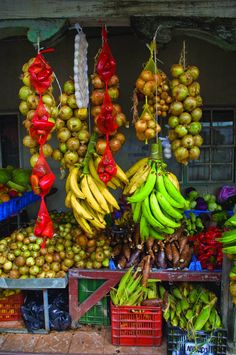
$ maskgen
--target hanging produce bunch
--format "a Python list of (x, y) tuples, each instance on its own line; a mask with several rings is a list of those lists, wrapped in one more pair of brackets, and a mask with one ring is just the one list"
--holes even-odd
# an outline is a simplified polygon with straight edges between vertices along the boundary
[[(158, 117), (166, 117), (168, 112), (171, 101), (171, 97), (169, 94), (169, 87), (166, 74), (157, 67), (154, 58), (154, 54), (156, 54), (156, 43), (153, 41), (148, 47), (150, 51), (150, 57), (144, 68), (136, 81), (135, 88), (133, 95), (133, 121), (135, 128), (137, 138), (142, 141), (147, 141), (153, 138), (155, 138), (156, 134), (160, 132), (161, 128), (157, 121)], [(140, 101), (142, 104), (142, 112), (139, 116), (138, 109), (138, 105)]]
[[(110, 129), (109, 147), (113, 154), (120, 150), (125, 141), (125, 135), (117, 130), (121, 127), (128, 127), (128, 123), (126, 117), (122, 111), (121, 107), (117, 102), (119, 95), (119, 79), (115, 71), (114, 60), (111, 56), (107, 41), (107, 35), (105, 29), (103, 29), (103, 39), (104, 45), (98, 54), (98, 58), (95, 67), (94, 72), (91, 76), (92, 91), (90, 99), (91, 101), (91, 114), (94, 120), (94, 129), (99, 135), (96, 146), (96, 152), (101, 155), (104, 154), (106, 146), (106, 134), (103, 127), (101, 127), (101, 114), (104, 113), (104, 102), (111, 105), (109, 113), (112, 117), (111, 121), (113, 121), (114, 127)], [(109, 71), (103, 73), (103, 67), (107, 66), (106, 61), (111, 60), (107, 67), (110, 66), (111, 71), (110, 71), (109, 79), (107, 75)], [(109, 99), (107, 96), (108, 93)]]
[(135, 223), (140, 223), (140, 234), (142, 239), (144, 240), (150, 237), (161, 239), (164, 239), (159, 234), (172, 234), (176, 229), (180, 227), (184, 210), (188, 209), (188, 203), (179, 190), (178, 180), (173, 174), (166, 171), (166, 165), (162, 159), (162, 149), (161, 142), (159, 139), (157, 144), (152, 144), (151, 149), (152, 150), (151, 157), (147, 161), (144, 159), (134, 165), (126, 174), (127, 176), (131, 177), (129, 184), (128, 183), (124, 190), (124, 194), (128, 195), (127, 200), (131, 204), (133, 212), (133, 218)]
[(39, 154), (35, 163), (34, 164), (30, 178), (32, 189), (34, 193), (41, 196), (41, 203), (34, 230), (35, 236), (43, 238), (43, 242), (41, 243), (41, 247), (44, 248), (48, 238), (52, 238), (54, 232), (53, 225), (44, 200), (45, 197), (49, 192), (54, 182), (55, 177), (45, 159), (43, 147), (48, 138), (48, 136), (54, 127), (55, 120), (51, 119), (50, 113), (43, 101), (43, 96), (50, 88), (52, 81), (53, 73), (52, 69), (43, 56), (43, 53), (52, 51), (54, 49), (46, 49), (48, 50), (39, 51), (37, 55), (30, 63), (30, 65), (27, 64), (27, 71), (29, 75), (29, 86), (34, 88), (35, 92), (38, 94), (33, 97), (36, 101), (35, 108), (30, 121), (29, 130), (30, 137), (39, 145)]
[(23, 124), (27, 132), (23, 139), (23, 145), (29, 149), (31, 154), (30, 164), (33, 167), (37, 160), (39, 156), (39, 144), (35, 136), (30, 135), (30, 128), (32, 124), (32, 120), (35, 115), (37, 107), (38, 109), (37, 113), (42, 116), (45, 114), (48, 115), (48, 122), (51, 122), (52, 126), (51, 130), (48, 134), (45, 143), (41, 146), (45, 156), (47, 157), (52, 155), (53, 149), (48, 142), (51, 138), (51, 133), (53, 130), (53, 126), (58, 115), (59, 110), (53, 95), (53, 78), (52, 76), (48, 87), (42, 94), (41, 98), (42, 104), (38, 107), (40, 99), (40, 95), (35, 88), (30, 75), (29, 68), (36, 58), (32, 58), (23, 65), (21, 78), (23, 85), (20, 89), (18, 94), (21, 101), (19, 105), (19, 110), (21, 114), (25, 117)]
[(59, 143), (58, 147), (52, 151), (52, 158), (60, 163), (63, 169), (67, 168), (70, 169), (76, 164), (82, 162), (87, 150), (87, 146), (90, 136), (87, 120), (87, 108), (78, 108), (75, 93), (75, 85), (74, 81), (70, 79), (65, 82), (63, 86), (63, 92), (60, 97), (61, 107), (55, 123), (56, 131), (56, 136)]
[(170, 116), (168, 120), (169, 130), (169, 139), (171, 142), (171, 146), (173, 154), (177, 161), (182, 164), (187, 165), (189, 161), (198, 159), (200, 155), (200, 148), (203, 143), (203, 139), (200, 134), (202, 127), (200, 121), (202, 117), (202, 99), (200, 95), (200, 85), (197, 80), (199, 76), (199, 69), (195, 66), (185, 66), (185, 47), (183, 47), (183, 52), (179, 64), (173, 64), (171, 68), (172, 79), (170, 84), (173, 100), (170, 107)]
[[(96, 132), (91, 136), (86, 155), (82, 165), (73, 167), (70, 172), (66, 181), (66, 196), (65, 203), (66, 207), (71, 208), (78, 223), (84, 231), (89, 235), (96, 235), (98, 229), (105, 229), (106, 225), (105, 216), (113, 211), (114, 208), (119, 210), (119, 206), (116, 200), (110, 192), (107, 186), (117, 187), (110, 181), (106, 184), (101, 180), (96, 168), (94, 157), (94, 153), (97, 136)], [(127, 184), (128, 180), (122, 169), (115, 163), (116, 177), (116, 181), (120, 181)], [(97, 157), (98, 166), (102, 159), (101, 157), (99, 162)]]
[(86, 37), (81, 28), (77, 23), (75, 26), (78, 32), (75, 37), (74, 48), (74, 78), (66, 81), (63, 86), (63, 92), (60, 97), (61, 109), (60, 107), (59, 115), (56, 121), (57, 138), (59, 142), (59, 146), (52, 152), (52, 158), (60, 162), (62, 168), (71, 168), (76, 164), (82, 162), (87, 150), (87, 146), (90, 136), (87, 120), (89, 100), (88, 77), (87, 52), (88, 43), (87, 42)]

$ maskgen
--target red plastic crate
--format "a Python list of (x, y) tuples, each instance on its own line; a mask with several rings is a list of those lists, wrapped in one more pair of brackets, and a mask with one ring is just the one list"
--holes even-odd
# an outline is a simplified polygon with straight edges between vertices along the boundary
[(111, 317), (112, 343), (113, 345), (134, 346), (160, 346), (162, 341), (162, 311), (161, 307), (135, 306), (115, 306), (111, 303)]
[(23, 304), (24, 300), (24, 296), (23, 293), (19, 293), (6, 297), (0, 298), (0, 322), (3, 321), (9, 321), (20, 320), (21, 318), (21, 309), (20, 309)]

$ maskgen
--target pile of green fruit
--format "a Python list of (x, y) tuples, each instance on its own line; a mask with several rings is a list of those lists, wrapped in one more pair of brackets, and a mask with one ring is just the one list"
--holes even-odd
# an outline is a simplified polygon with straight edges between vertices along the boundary
[(42, 242), (42, 238), (37, 238), (34, 234), (34, 226), (29, 226), (25, 228), (18, 229), (5, 238), (0, 240), (0, 277), (5, 278), (23, 279), (28, 278), (55, 278), (64, 277), (69, 268), (73, 267), (84, 268), (99, 268), (108, 266), (111, 253), (111, 249), (109, 246), (108, 238), (103, 234), (91, 239), (82, 232), (72, 214), (68, 214), (64, 213), (52, 213), (51, 216), (54, 221), (54, 234), (53, 238), (47, 240), (45, 248), (39, 248)]
[(165, 303), (165, 309), (163, 313), (163, 318), (173, 326), (177, 326), (184, 330), (187, 330), (193, 334), (197, 331), (203, 330), (206, 331), (212, 331), (216, 329), (222, 328), (222, 323), (216, 307), (217, 302), (217, 298), (214, 293), (199, 285), (188, 283), (182, 283), (179, 285), (175, 285), (168, 293), (161, 284), (159, 287), (160, 296)]
[(185, 229), (184, 230), (186, 235), (188, 236), (192, 236), (204, 230), (204, 226), (200, 217), (196, 216), (193, 212), (188, 213), (188, 216), (184, 215), (183, 220), (185, 225)]
[[(31, 189), (30, 181), (31, 169), (15, 168), (11, 166), (6, 167), (8, 168), (1, 168), (0, 171), (0, 184), (1, 184), (12, 190), (16, 192), (20, 192), (21, 193)], [(9, 191), (5, 191), (6, 193)]]
[(189, 201), (190, 209), (203, 210), (201, 211), (207, 210), (211, 212), (220, 211), (222, 210), (222, 206), (216, 202), (216, 196), (213, 194), (207, 193), (201, 194), (193, 188), (188, 188), (186, 194), (186, 199)]

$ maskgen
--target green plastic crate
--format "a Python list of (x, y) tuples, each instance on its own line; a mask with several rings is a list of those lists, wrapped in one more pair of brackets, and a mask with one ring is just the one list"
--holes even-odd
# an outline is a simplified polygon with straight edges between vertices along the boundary
[[(107, 296), (103, 297), (100, 301), (89, 310), (79, 319), (79, 323), (84, 324), (89, 324), (109, 326), (110, 324), (109, 298), (107, 294)], [(78, 298), (79, 304), (85, 300), (100, 286), (105, 282), (105, 280), (87, 279), (79, 279), (78, 286), (78, 290), (79, 294)]]

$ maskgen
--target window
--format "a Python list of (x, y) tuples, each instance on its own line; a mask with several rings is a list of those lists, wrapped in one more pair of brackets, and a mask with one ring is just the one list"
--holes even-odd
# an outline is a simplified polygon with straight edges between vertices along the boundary
[(202, 130), (201, 135), (203, 136), (204, 142), (201, 148), (201, 154), (199, 160), (190, 162), (185, 172), (186, 178), (184, 179), (188, 184), (193, 183), (202, 183), (206, 182), (211, 184), (224, 183), (231, 183), (235, 181), (234, 170), (235, 172), (235, 125), (236, 111), (232, 108), (205, 108), (203, 111), (203, 116), (201, 121), (202, 125)]
[[(190, 161), (188, 165), (184, 166), (176, 162), (174, 156), (170, 159), (166, 160), (168, 167), (178, 178), (183, 185), (193, 185), (216, 184), (235, 183), (235, 132), (236, 108), (224, 107), (205, 107), (203, 110), (203, 116), (201, 120), (202, 128), (201, 134), (204, 140), (204, 142), (201, 148), (201, 154), (199, 159), (195, 161)], [(165, 134), (164, 129), (161, 135)], [(162, 128), (164, 122), (161, 122)]]

